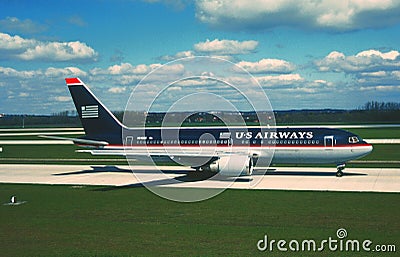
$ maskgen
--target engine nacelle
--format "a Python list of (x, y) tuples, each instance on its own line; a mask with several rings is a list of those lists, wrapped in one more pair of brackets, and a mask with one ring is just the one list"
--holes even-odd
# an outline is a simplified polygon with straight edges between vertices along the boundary
[(204, 170), (214, 172), (224, 176), (236, 177), (243, 176), (248, 176), (252, 174), (253, 168), (253, 161), (251, 157), (244, 155), (231, 155), (229, 156), (223, 156), (209, 164), (201, 167), (203, 171)]

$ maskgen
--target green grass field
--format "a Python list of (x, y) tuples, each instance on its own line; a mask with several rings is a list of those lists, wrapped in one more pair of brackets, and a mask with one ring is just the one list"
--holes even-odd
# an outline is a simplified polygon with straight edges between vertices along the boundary
[[(196, 203), (179, 203), (161, 199), (143, 188), (126, 188), (53, 186), (0, 184), (0, 200), (6, 203), (12, 194), (28, 203), (18, 206), (10, 206), (0, 205), (0, 255), (5, 256), (204, 256), (289, 256), (321, 256), (320, 252), (287, 253), (273, 252), (259, 252), (256, 247), (257, 242), (266, 234), (272, 239), (299, 240), (309, 239), (320, 240), (336, 237), (337, 228), (345, 228), (348, 233), (348, 239), (369, 239), (376, 244), (396, 244), (398, 252), (400, 245), (400, 210), (399, 206), (400, 194), (376, 193), (302, 192), (297, 191), (229, 190), (209, 200)], [(358, 252), (330, 252), (327, 248), (322, 256), (361, 256)], [(378, 256), (377, 253), (368, 253), (362, 252), (362, 256)], [(379, 256), (399, 256), (394, 253), (383, 253)], [(188, 189), (179, 189), (183, 195)]]
[(360, 136), (363, 138), (374, 139), (396, 139), (400, 138), (400, 127), (396, 127), (398, 128), (359, 128), (345, 129)]

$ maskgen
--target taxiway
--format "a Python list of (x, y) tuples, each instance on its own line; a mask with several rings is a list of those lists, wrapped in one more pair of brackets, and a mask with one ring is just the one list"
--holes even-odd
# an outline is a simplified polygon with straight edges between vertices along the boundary
[[(185, 167), (167, 166), (157, 167), (164, 173), (158, 173), (154, 166), (135, 166), (134, 171), (140, 178), (140, 182), (132, 172), (129, 166), (79, 165), (45, 165), (23, 164), (1, 164), (0, 169), (0, 183), (14, 183), (76, 185), (126, 186), (142, 186), (141, 182), (153, 186), (218, 188), (226, 187), (228, 178), (222, 177), (213, 177), (205, 181), (199, 181), (194, 174), (191, 169)], [(300, 190), (315, 191), (352, 191), (375, 192), (400, 192), (400, 168), (347, 168), (342, 178), (335, 177), (335, 168), (276, 167), (266, 170), (256, 170), (253, 175), (253, 179), (240, 178), (230, 184), (229, 188), (244, 189)]]

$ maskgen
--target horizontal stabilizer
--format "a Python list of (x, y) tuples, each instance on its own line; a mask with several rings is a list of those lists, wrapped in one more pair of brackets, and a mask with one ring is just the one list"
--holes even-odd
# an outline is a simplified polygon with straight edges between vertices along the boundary
[(39, 137), (44, 138), (60, 140), (64, 140), (71, 141), (76, 144), (82, 145), (95, 146), (105, 146), (109, 144), (108, 142), (102, 141), (91, 140), (85, 139), (73, 138), (61, 137), (57, 136), (39, 135)]

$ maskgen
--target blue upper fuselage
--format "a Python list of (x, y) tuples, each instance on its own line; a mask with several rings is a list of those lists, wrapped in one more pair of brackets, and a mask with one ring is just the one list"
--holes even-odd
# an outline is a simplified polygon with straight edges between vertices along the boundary
[[(129, 141), (129, 145), (198, 145), (203, 144), (245, 146), (264, 146), (268, 145), (285, 146), (308, 146), (312, 145), (317, 146), (347, 146), (364, 144), (368, 144), (359, 137), (352, 133), (339, 129), (307, 127), (278, 127), (274, 128), (246, 127), (234, 127), (230, 128), (224, 127), (183, 127), (179, 128), (147, 128), (143, 129), (137, 128), (124, 128), (122, 134), (98, 135), (99, 139), (105, 140), (111, 145), (122, 145), (124, 139), (125, 143)], [(89, 138), (95, 140), (98, 138)]]

